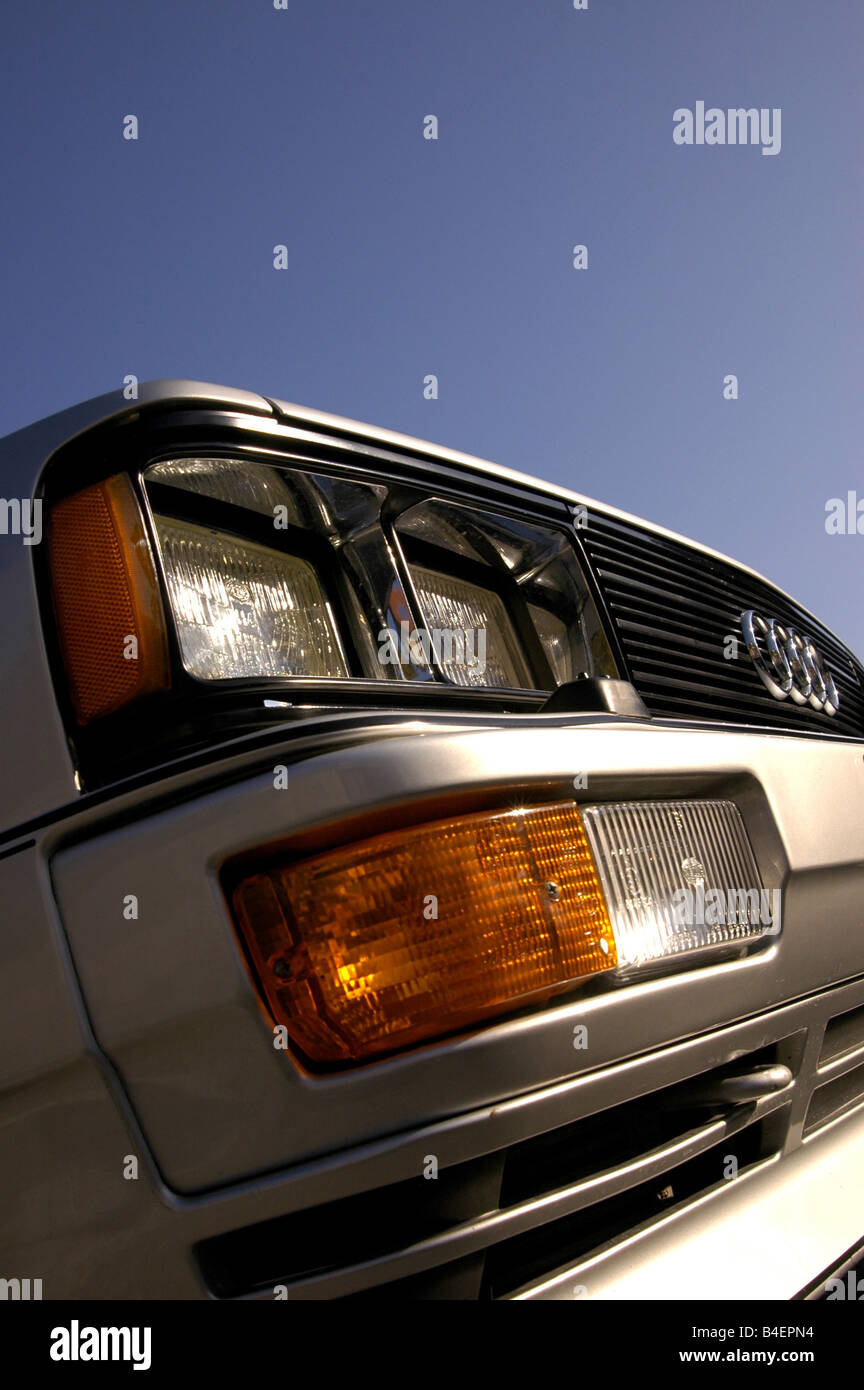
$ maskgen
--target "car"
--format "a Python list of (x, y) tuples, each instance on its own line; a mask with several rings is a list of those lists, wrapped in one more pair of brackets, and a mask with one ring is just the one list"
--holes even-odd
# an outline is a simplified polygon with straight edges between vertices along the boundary
[(419, 440), (239, 389), (170, 379), (128, 387), (21, 429), (0, 443), (7, 523), (3, 536), (0, 896), (2, 1289), (7, 1299), (373, 1300), (785, 1299), (840, 1296), (864, 1246), (864, 667), (825, 625), (768, 580), (720, 553), (561, 487)]

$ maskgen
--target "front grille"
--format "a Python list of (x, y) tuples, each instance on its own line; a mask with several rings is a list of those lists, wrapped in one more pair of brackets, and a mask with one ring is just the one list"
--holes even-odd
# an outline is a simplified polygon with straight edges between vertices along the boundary
[(832, 1016), (826, 1023), (817, 1072), (817, 1084), (812, 1093), (807, 1111), (804, 1128), (805, 1135), (837, 1118), (864, 1102), (864, 1007), (859, 1007)]
[[(524, 1284), (654, 1222), (725, 1182), (733, 1156), (739, 1172), (779, 1154), (787, 1132), (792, 1086), (756, 1101), (734, 1101), (717, 1090), (732, 1076), (780, 1061), (796, 1074), (803, 1054), (804, 1034), (798, 1033), (678, 1082), (440, 1171), (434, 1182), (420, 1176), (206, 1238), (195, 1246), (194, 1257), (209, 1293), (218, 1298), (270, 1295), (281, 1284), (295, 1297), (494, 1299), (508, 1296)], [(398, 1277), (406, 1262), (426, 1267)]]
[[(592, 511), (582, 537), (595, 576), (615, 623), (634, 685), (652, 714), (680, 719), (707, 719), (735, 724), (864, 737), (864, 671), (838, 639), (792, 600), (739, 567), (640, 526)], [(812, 637), (835, 681), (841, 699), (836, 716), (772, 697), (763, 685), (741, 641), (740, 615), (750, 608)], [(724, 658), (724, 644), (730, 635), (739, 637), (738, 659)]]
[(561, 1267), (585, 1260), (588, 1256), (666, 1216), (668, 1212), (721, 1185), (733, 1158), (737, 1175), (776, 1152), (783, 1130), (775, 1123), (763, 1122), (752, 1125), (733, 1137), (726, 1137), (700, 1155), (670, 1168), (660, 1178), (645, 1182), (574, 1214), (536, 1228), (494, 1246), (487, 1255), (480, 1297), (505, 1298), (531, 1282), (553, 1274)]
[[(575, 1287), (587, 1283), (631, 1241), (632, 1254), (669, 1217), (683, 1218), (705, 1198), (721, 1221), (726, 1192), (741, 1173), (758, 1174), (775, 1165), (781, 1175), (788, 1157), (822, 1141), (822, 1130), (860, 1114), (864, 1093), (864, 980), (641, 1060), (587, 1074), (572, 1088), (547, 1093), (540, 1111), (521, 1103), (501, 1117), (504, 1128), (492, 1139), (484, 1111), (475, 1143), (447, 1162), (445, 1152), (453, 1137), (419, 1131), (389, 1180), (355, 1188), (347, 1172), (338, 1193), (316, 1180), (306, 1196), (299, 1176), (293, 1204), (279, 1202), (266, 1219), (243, 1223), (225, 1213), (205, 1232), (199, 1231), (191, 1253), (205, 1289), (215, 1299), (260, 1298), (372, 1300), (493, 1300), (532, 1296), (565, 1273)], [(436, 1152), (441, 1166), (431, 1177), (426, 1167)]]
[(814, 1090), (808, 1110), (804, 1130), (806, 1134), (838, 1117), (859, 1104), (864, 1100), (864, 1065), (860, 1065), (832, 1080), (825, 1083)]
[(831, 1018), (826, 1026), (819, 1062), (820, 1066), (824, 1066), (859, 1050), (864, 1050), (864, 1006), (843, 1012)]

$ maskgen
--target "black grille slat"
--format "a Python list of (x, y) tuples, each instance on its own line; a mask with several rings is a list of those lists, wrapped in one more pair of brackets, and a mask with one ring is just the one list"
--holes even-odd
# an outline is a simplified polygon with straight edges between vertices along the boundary
[[(596, 575), (609, 601), (622, 610), (641, 617), (653, 613), (664, 614), (664, 605), (673, 602), (680, 606), (680, 613), (673, 621), (684, 623), (686, 615), (698, 617), (721, 635), (737, 631), (740, 614), (747, 607), (763, 609), (772, 603), (772, 616), (779, 616), (777, 599), (770, 590), (766, 594), (742, 589), (737, 596), (716, 592), (710, 601), (693, 600), (693, 585), (689, 592), (679, 595), (670, 589), (644, 583), (624, 582), (605, 568), (597, 568)], [(833, 635), (787, 600), (785, 604), (787, 620), (810, 632), (826, 656), (832, 655), (842, 665), (849, 662), (849, 655)]]
[[(864, 737), (864, 669), (836, 637), (792, 599), (731, 562), (722, 561), (682, 541), (655, 534), (639, 524), (606, 517), (595, 511), (581, 534), (586, 553), (616, 629), (634, 684), (652, 715), (686, 719), (700, 719), (787, 730)], [(774, 699), (764, 687), (741, 642), (737, 660), (727, 661), (722, 654), (725, 637), (740, 634), (740, 616), (749, 608), (809, 635), (821, 652), (840, 694), (840, 708), (833, 718), (810, 707)]]
[(622, 584), (640, 588), (647, 587), (653, 592), (659, 584), (679, 588), (685, 598), (697, 593), (707, 599), (716, 600), (718, 583), (722, 584), (722, 577), (705, 577), (696, 575), (691, 582), (685, 573), (653, 561), (640, 561), (635, 557), (622, 565), (620, 557), (606, 557), (599, 562), (599, 569)]

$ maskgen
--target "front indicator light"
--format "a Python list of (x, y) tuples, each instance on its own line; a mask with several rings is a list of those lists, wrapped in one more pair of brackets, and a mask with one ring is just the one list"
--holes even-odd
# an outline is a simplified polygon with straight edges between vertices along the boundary
[(60, 500), (51, 509), (48, 532), (49, 559), (58, 636), (74, 712), (82, 726), (143, 696), (169, 687), (170, 679), (165, 621), (152, 554), (132, 484), (126, 475), (117, 475)]
[(271, 1015), (306, 1056), (321, 1063), (361, 1059), (428, 1039), (559, 993), (584, 978), (616, 968), (617, 954), (614, 935), (578, 809), (571, 801), (504, 812), (475, 814), (395, 831), (247, 877), (233, 890), (233, 911)]

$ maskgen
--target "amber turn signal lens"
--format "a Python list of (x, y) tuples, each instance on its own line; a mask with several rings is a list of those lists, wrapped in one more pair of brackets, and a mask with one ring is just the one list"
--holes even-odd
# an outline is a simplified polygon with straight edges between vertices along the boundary
[(585, 977), (617, 966), (616, 943), (591, 854), (576, 804), (564, 802), (504, 812), (475, 814), (395, 831), (245, 878), (233, 892), (233, 911), (272, 1016), (308, 1058), (325, 1062), (365, 1058), (427, 1039), (558, 993)]
[(125, 475), (117, 475), (60, 500), (51, 510), (48, 537), (53, 599), (58, 635), (75, 716), (82, 726), (148, 693), (168, 687), (170, 678), (165, 620), (152, 554), (131, 481)]

